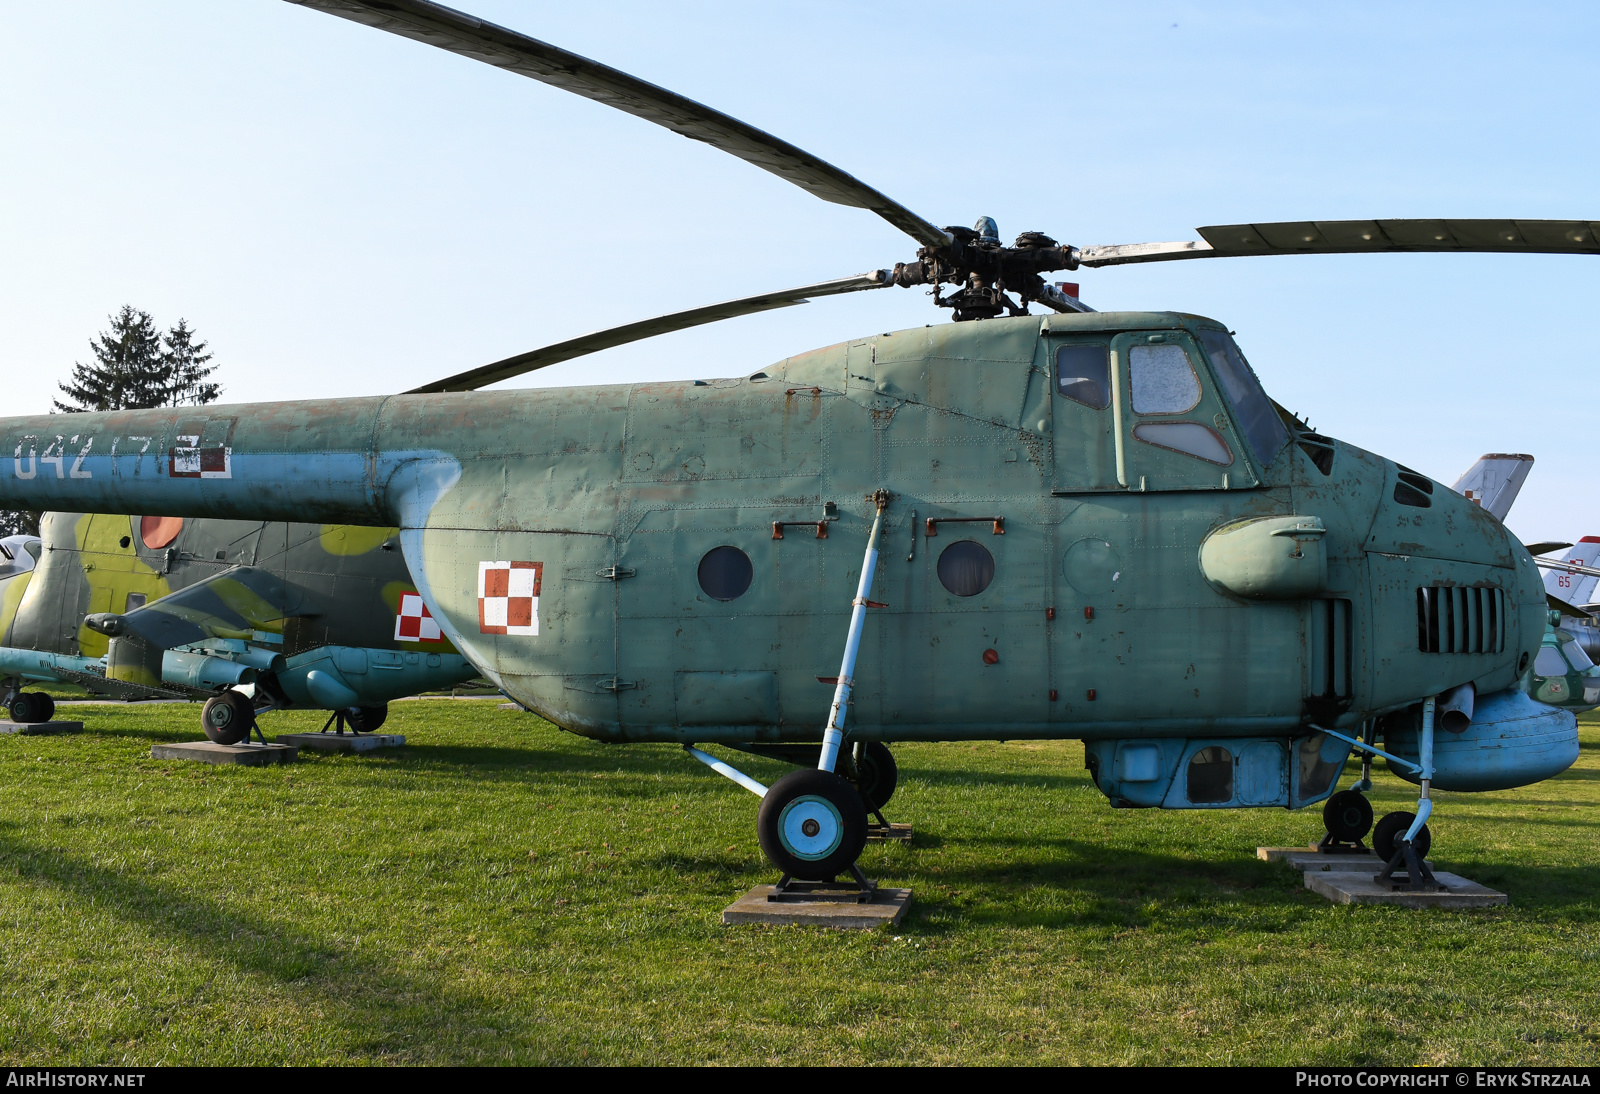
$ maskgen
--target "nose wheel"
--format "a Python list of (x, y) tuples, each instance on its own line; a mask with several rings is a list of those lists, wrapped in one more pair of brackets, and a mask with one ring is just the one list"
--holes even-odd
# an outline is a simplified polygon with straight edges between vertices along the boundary
[(1373, 810), (1369, 801), (1359, 790), (1348, 789), (1332, 795), (1324, 805), (1323, 816), (1326, 833), (1317, 848), (1325, 853), (1363, 853), (1367, 850), (1361, 841), (1373, 827)]
[(201, 716), (202, 728), (207, 738), (216, 744), (231, 745), (246, 741), (255, 725), (255, 715), (252, 703), (247, 697), (236, 691), (229, 690), (213, 697), (204, 704)]
[(39, 692), (17, 692), (11, 699), (8, 705), (8, 712), (13, 722), (34, 724), (48, 722), (53, 718), (55, 705), (52, 696)]

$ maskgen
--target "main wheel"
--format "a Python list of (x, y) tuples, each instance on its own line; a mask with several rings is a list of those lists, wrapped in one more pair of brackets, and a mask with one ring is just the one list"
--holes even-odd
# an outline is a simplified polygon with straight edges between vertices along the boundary
[(816, 769), (804, 769), (790, 773), (773, 784), (761, 802), (757, 823), (759, 843), (772, 864), (784, 873), (802, 880), (829, 881), (855, 862), (864, 847), (867, 833), (867, 814), (859, 794), (849, 782), (837, 774)]
[(867, 742), (862, 751), (862, 755), (854, 760), (857, 778), (851, 781), (860, 795), (867, 809), (882, 809), (889, 801), (897, 787), (898, 775), (897, 765), (890, 750), (882, 742)]
[(254, 724), (254, 711), (250, 700), (240, 692), (228, 690), (208, 700), (202, 710), (202, 727), (208, 739), (219, 744), (235, 744), (247, 739)]
[(347, 724), (357, 733), (374, 732), (384, 724), (387, 714), (387, 704), (377, 706), (355, 707), (347, 708), (344, 713)]
[(1373, 809), (1367, 798), (1357, 790), (1346, 790), (1333, 794), (1324, 805), (1323, 816), (1326, 830), (1334, 840), (1342, 842), (1354, 842), (1360, 840), (1373, 828)]
[(8, 709), (11, 719), (16, 722), (33, 724), (47, 722), (52, 718), (54, 710), (54, 701), (50, 696), (40, 693), (19, 693), (13, 697)]
[[(1415, 814), (1407, 811), (1395, 811), (1387, 814), (1379, 820), (1373, 831), (1373, 848), (1377, 856), (1386, 863), (1393, 858), (1399, 841), (1415, 819)], [(1431, 848), (1431, 833), (1425, 824), (1413, 839), (1413, 848), (1419, 860), (1425, 859)]]

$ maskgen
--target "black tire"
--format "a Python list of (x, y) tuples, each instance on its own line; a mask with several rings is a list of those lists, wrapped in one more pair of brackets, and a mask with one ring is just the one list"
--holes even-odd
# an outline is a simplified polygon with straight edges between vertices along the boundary
[(850, 780), (863, 800), (864, 805), (868, 810), (884, 808), (894, 794), (898, 780), (897, 765), (888, 747), (880, 742), (868, 742), (863, 749), (862, 756), (854, 760), (857, 777)]
[(227, 745), (234, 744), (247, 740), (255, 721), (253, 707), (249, 699), (241, 693), (229, 690), (208, 700), (202, 710), (202, 728), (207, 738), (215, 743)]
[[(1396, 811), (1385, 815), (1374, 827), (1372, 841), (1375, 854), (1386, 863), (1393, 858), (1399, 841), (1415, 819), (1415, 814), (1407, 811)], [(1431, 848), (1431, 833), (1425, 824), (1413, 841), (1413, 848), (1419, 860), (1426, 859)]]
[(840, 775), (816, 769), (805, 769), (789, 773), (772, 785), (762, 801), (757, 822), (759, 842), (770, 862), (782, 872), (800, 880), (830, 881), (856, 861), (865, 845), (867, 830), (867, 812), (856, 789)]
[(13, 697), (8, 709), (11, 718), (14, 722), (32, 724), (48, 722), (53, 714), (54, 706), (53, 698), (41, 693), (19, 693)]
[(1342, 842), (1356, 842), (1365, 836), (1373, 827), (1373, 808), (1363, 794), (1356, 790), (1346, 790), (1333, 794), (1324, 805), (1323, 816), (1326, 830), (1334, 840)]
[(387, 704), (377, 706), (355, 707), (346, 708), (344, 712), (346, 722), (355, 733), (374, 732), (384, 724), (387, 714)]

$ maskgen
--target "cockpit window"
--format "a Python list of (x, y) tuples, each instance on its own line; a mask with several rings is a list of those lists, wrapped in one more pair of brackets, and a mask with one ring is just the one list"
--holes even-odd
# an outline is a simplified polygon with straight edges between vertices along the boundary
[(1287, 441), (1287, 432), (1280, 418), (1231, 337), (1223, 331), (1200, 331), (1198, 336), (1210, 358), (1222, 387), (1248, 443), (1262, 465), (1269, 464)]
[(1556, 647), (1552, 646), (1542, 646), (1536, 658), (1534, 668), (1535, 674), (1541, 677), (1565, 676), (1569, 670), (1567, 664)]
[(1201, 393), (1199, 381), (1182, 346), (1174, 344), (1134, 346), (1129, 352), (1130, 383), (1133, 411), (1140, 414), (1162, 414), (1186, 412), (1198, 404)]
[(1592, 661), (1579, 643), (1575, 641), (1562, 641), (1561, 650), (1566, 659), (1576, 671), (1583, 672), (1593, 667)]
[(1110, 383), (1109, 347), (1105, 345), (1087, 344), (1062, 345), (1057, 351), (1056, 358), (1058, 391), (1061, 395), (1095, 409), (1105, 409), (1110, 403), (1109, 387)]

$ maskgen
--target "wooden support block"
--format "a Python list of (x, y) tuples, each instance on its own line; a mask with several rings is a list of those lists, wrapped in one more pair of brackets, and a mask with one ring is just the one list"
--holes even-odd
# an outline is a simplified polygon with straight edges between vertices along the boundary
[(722, 924), (806, 925), (850, 929), (898, 926), (908, 910), (912, 894), (910, 889), (879, 888), (870, 903), (850, 903), (850, 894), (841, 891), (841, 902), (816, 901), (776, 902), (767, 899), (776, 886), (763, 885), (753, 888), (722, 912)]

